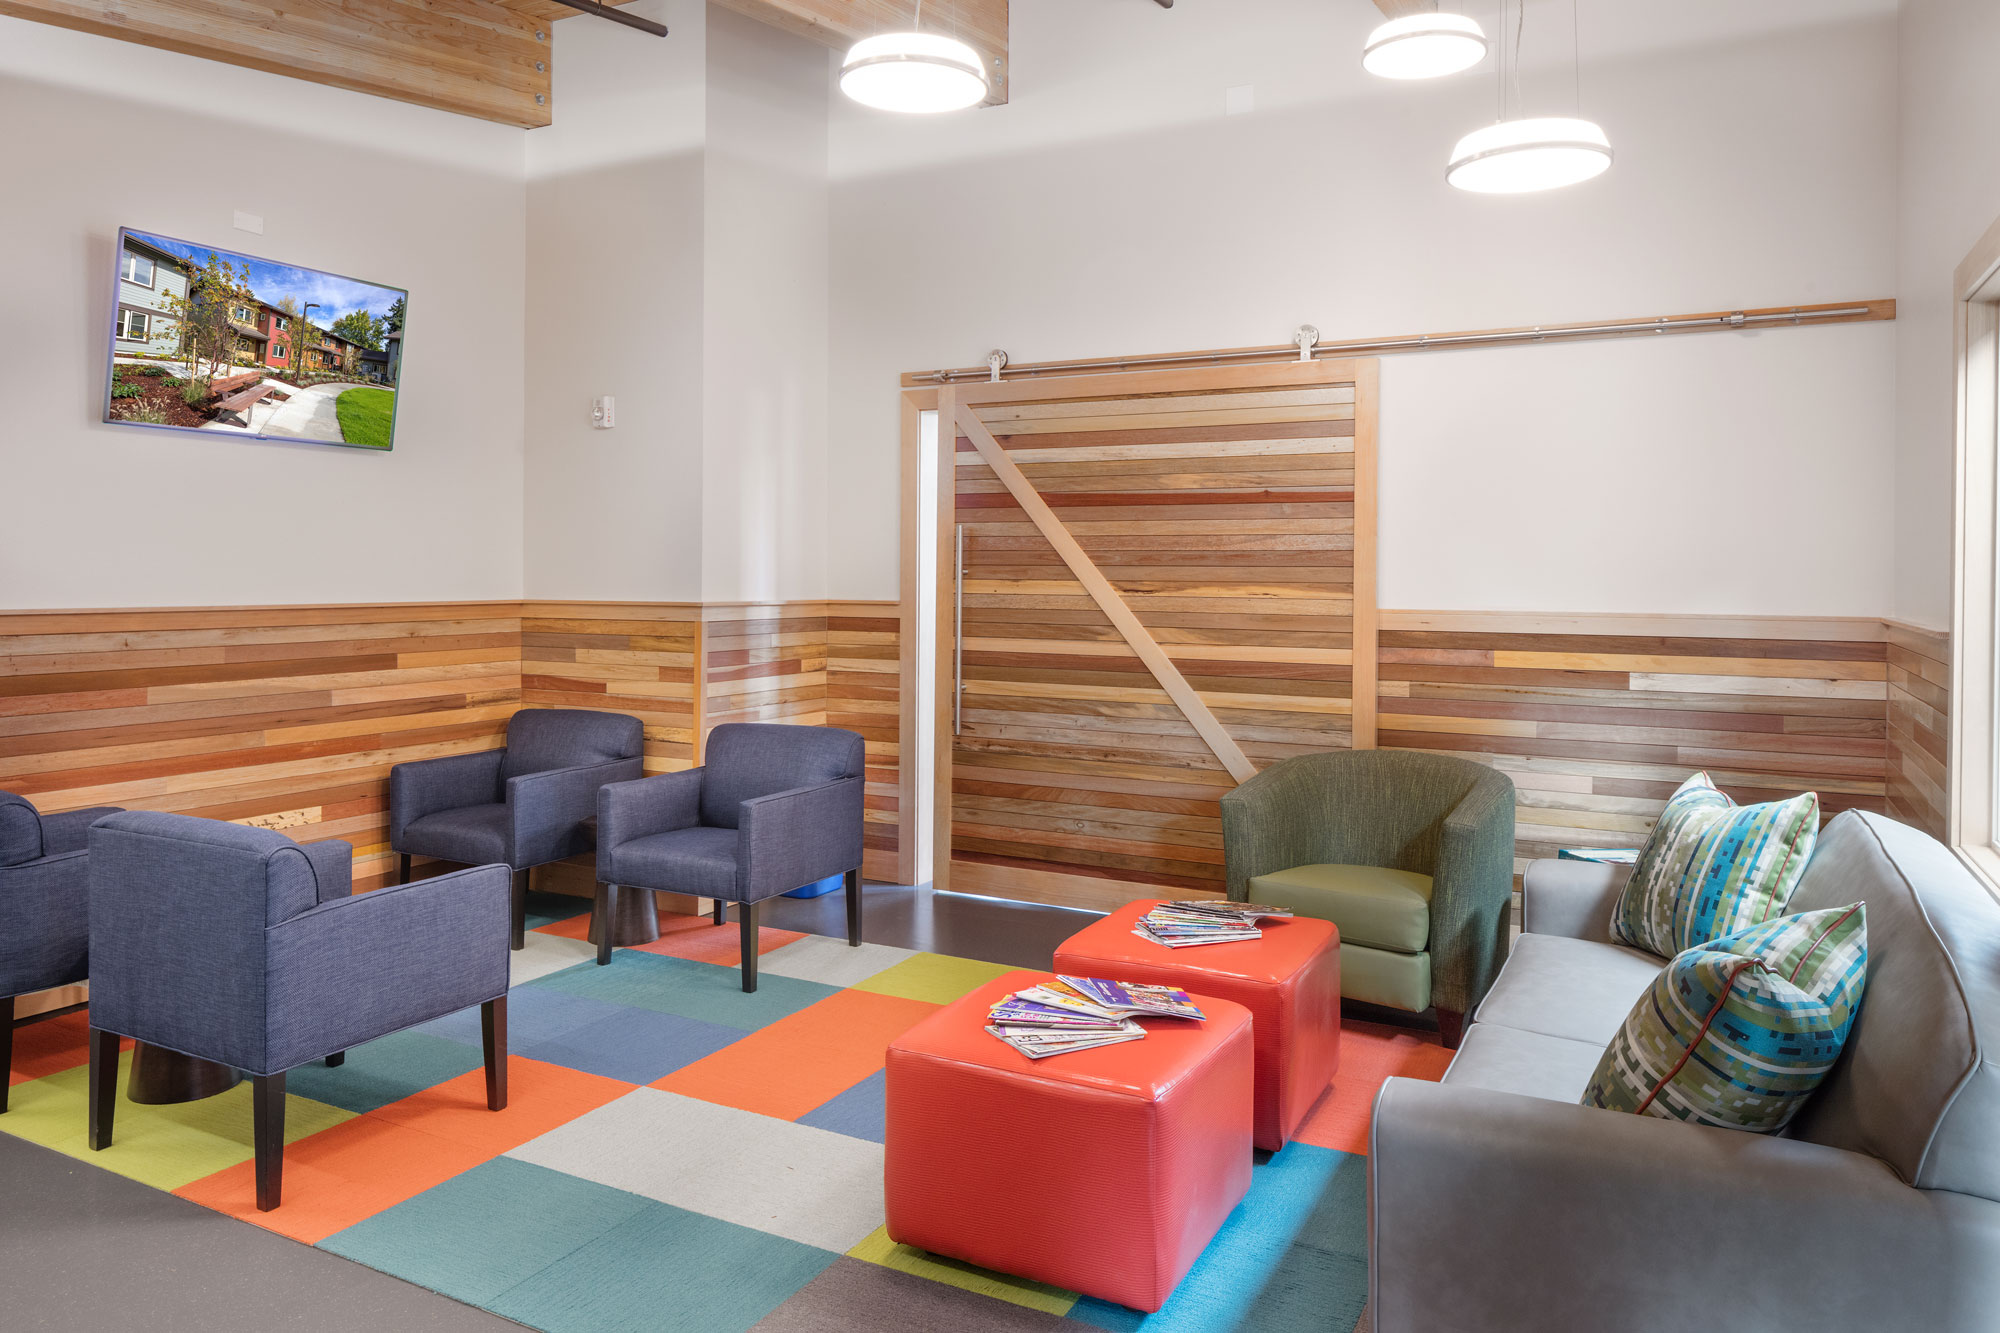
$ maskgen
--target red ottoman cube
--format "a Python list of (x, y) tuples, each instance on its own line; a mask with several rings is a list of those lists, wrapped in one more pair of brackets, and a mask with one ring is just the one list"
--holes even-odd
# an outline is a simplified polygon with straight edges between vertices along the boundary
[(1308, 918), (1265, 921), (1262, 940), (1171, 949), (1133, 935), (1134, 923), (1160, 900), (1133, 902), (1068, 939), (1055, 953), (1055, 970), (1062, 974), (1174, 986), (1192, 993), (1228, 998), (1248, 1008), (1254, 1017), (1256, 1058), (1255, 1146), (1272, 1151), (1282, 1148), (1332, 1081), (1340, 1057), (1340, 986), (1338, 930), (1329, 922)]
[(1145, 1039), (1033, 1061), (983, 1031), (987, 1012), (1001, 996), (1048, 979), (1048, 974), (1019, 971), (982, 986), (900, 1036), (887, 1048), (885, 1178), (888, 1235), (901, 1244), (1151, 1312), (1159, 1309), (1250, 1186), (1253, 1036), (1249, 1011), (1227, 1000), (1200, 999), (1206, 1021), (1144, 1020)]

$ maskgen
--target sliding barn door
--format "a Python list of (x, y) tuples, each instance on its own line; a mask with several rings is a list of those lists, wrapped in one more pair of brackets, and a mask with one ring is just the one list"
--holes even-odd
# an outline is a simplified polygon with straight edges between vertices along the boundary
[(940, 414), (956, 428), (951, 546), (957, 558), (955, 653), (938, 680), (957, 687), (949, 763), (951, 886), (1002, 895), (1099, 904), (1139, 896), (1138, 885), (1218, 891), (1224, 886), (1219, 797), (1265, 765), (1294, 755), (1374, 744), (1374, 361), (1351, 361), (1074, 377), (957, 387), (939, 392)]

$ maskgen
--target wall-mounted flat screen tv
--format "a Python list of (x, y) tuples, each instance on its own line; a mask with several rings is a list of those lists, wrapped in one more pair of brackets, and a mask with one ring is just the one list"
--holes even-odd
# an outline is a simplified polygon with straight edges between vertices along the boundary
[(119, 233), (105, 410), (106, 422), (246, 437), (389, 450), (393, 442), (408, 296), (405, 290), (124, 227)]

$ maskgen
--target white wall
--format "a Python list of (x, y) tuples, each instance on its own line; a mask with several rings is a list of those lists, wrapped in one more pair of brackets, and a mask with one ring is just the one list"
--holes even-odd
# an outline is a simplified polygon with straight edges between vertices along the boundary
[[(25, 608), (486, 599), (521, 593), (522, 436), (517, 371), (522, 358), (524, 217), (519, 130), (3, 17), (0, 24), (0, 248), (8, 257), (0, 341), (6, 519), (0, 523), (0, 607)], [(123, 224), (410, 289), (408, 338), (394, 452), (255, 442), (101, 424), (115, 234)], [(235, 209), (264, 216), (262, 236), (231, 230)], [(280, 107), (298, 133), (272, 134), (273, 108)]]
[[(1506, 200), (1462, 195), (1443, 183), (1442, 166), (1455, 137), (1492, 117), (1493, 67), (1443, 83), (1391, 86), (1357, 69), (1372, 7), (1310, 0), (1185, 0), (1173, 9), (1015, 0), (1012, 105), (914, 124), (837, 104), (833, 127), (833, 300), (829, 507), (850, 537), (829, 547), (832, 596), (896, 595), (896, 375), (905, 370), (980, 363), (995, 345), (1022, 361), (1286, 341), (1302, 321), (1331, 339), (1887, 296), (1895, 292), (1895, 22), (1891, 0), (1692, 0), (1666, 17), (1646, 0), (1602, 0), (1583, 9), (1583, 110), (1604, 123), (1620, 154), (1610, 175), (1567, 192)], [(1892, 476), (1893, 325), (1384, 359), (1382, 604), (1396, 607), (1880, 615), (1891, 602), (1891, 571), (1877, 540)], [(1569, 7), (1530, 5), (1523, 86), (1529, 111), (1569, 110)], [(1257, 111), (1224, 118), (1226, 88), (1254, 85)]]
[[(526, 360), (525, 364), (527, 593), (538, 598), (683, 602), (701, 599), (704, 276), (705, 6), (697, 0), (642, 0), (632, 11), (667, 22), (672, 35), (661, 40), (600, 20), (581, 18), (559, 25), (553, 68), (554, 125), (527, 133)], [(618, 423), (608, 431), (591, 427), (592, 399), (614, 396)]]
[(709, 15), (707, 34), (707, 135), (705, 159), (705, 339), (702, 593), (708, 601), (813, 600), (825, 598), (828, 282), (827, 49), (719, 7)]
[(1901, 147), (1898, 360), (1895, 616), (1933, 627), (1946, 627), (1950, 618), (1953, 462), (1955, 446), (1955, 380), (1952, 279), (1955, 268), (2000, 213), (2000, 89), (1994, 63), (2000, 52), (2000, 9), (1989, 0), (1905, 0), (1899, 26)]

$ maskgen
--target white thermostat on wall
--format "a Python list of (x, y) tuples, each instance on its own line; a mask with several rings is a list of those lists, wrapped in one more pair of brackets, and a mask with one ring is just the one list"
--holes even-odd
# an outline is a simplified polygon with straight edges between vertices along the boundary
[(611, 396), (603, 396), (593, 399), (592, 426), (598, 429), (611, 429), (615, 424), (615, 398)]

